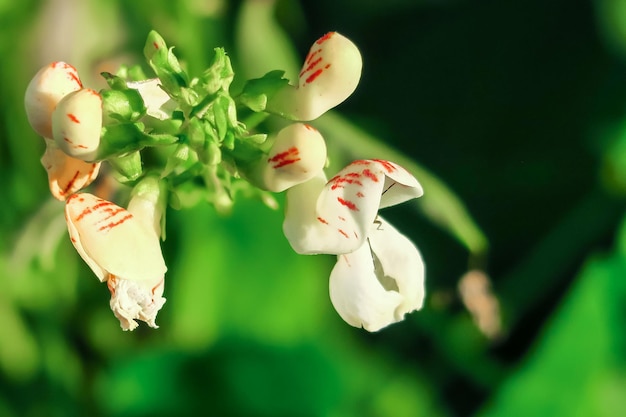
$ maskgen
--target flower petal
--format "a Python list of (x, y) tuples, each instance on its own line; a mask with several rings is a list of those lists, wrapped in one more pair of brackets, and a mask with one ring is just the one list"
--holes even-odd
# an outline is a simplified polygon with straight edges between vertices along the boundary
[(326, 178), (322, 170), (316, 176), (305, 182), (289, 188), (286, 193), (285, 216), (283, 224), (283, 231), (294, 251), (301, 254), (330, 253), (335, 246), (335, 231), (325, 226), (318, 217), (316, 209), (316, 200), (326, 184)]
[(376, 331), (391, 324), (402, 320), (405, 314), (422, 307), (424, 295), (424, 265), (417, 248), (394, 228), (380, 218), (370, 232), (369, 242), (350, 254), (339, 255), (337, 263), (331, 272), (329, 288), (331, 301), (340, 316), (349, 324), (356, 327), (362, 327), (369, 331)]
[(146, 114), (160, 120), (165, 120), (171, 117), (173, 110), (176, 108), (177, 104), (161, 87), (159, 78), (155, 78), (143, 81), (127, 82), (127, 86), (138, 91), (142, 98), (146, 107)]
[[(283, 229), (295, 252), (306, 254), (325, 253), (339, 254), (352, 252), (363, 245), (372, 224), (382, 203), (386, 205), (396, 204), (421, 195), (422, 189), (417, 180), (402, 168), (391, 162), (380, 160), (357, 160), (343, 169), (318, 192), (319, 178), (314, 188), (313, 184), (294, 187), (287, 191), (287, 207)], [(304, 207), (312, 204), (318, 191), (314, 211)]]
[(126, 280), (144, 281), (151, 285), (155, 285), (161, 280), (167, 269), (161, 251), (158, 238), (152, 230), (126, 210), (112, 203), (87, 193), (73, 194), (66, 202), (66, 218), (72, 242), (83, 259), (92, 269), (101, 281), (107, 280), (107, 273)]
[(46, 145), (46, 149), (41, 162), (47, 172), (50, 190), (53, 196), (57, 199), (63, 201), (69, 196), (87, 186), (97, 177), (100, 167), (100, 162), (95, 163), (83, 161), (69, 156), (62, 151), (57, 147), (55, 142), (49, 139), (45, 139)]
[(319, 131), (309, 125), (298, 123), (283, 128), (278, 134), (266, 160), (262, 161), (260, 165), (262, 186), (270, 191), (281, 192), (293, 186), (309, 180), (323, 169), (326, 161), (326, 147), (325, 142)]
[(158, 328), (155, 322), (157, 313), (165, 303), (166, 299), (162, 297), (164, 286), (164, 280), (162, 279), (155, 285), (149, 284), (145, 282), (141, 282), (123, 279), (111, 275), (107, 281), (107, 284), (111, 293), (110, 307), (118, 319), (123, 330), (134, 330), (138, 325), (135, 320), (141, 320), (147, 323), (151, 327)]
[(362, 327), (371, 332), (379, 330), (395, 321), (394, 311), (401, 302), (402, 297), (396, 291), (387, 291), (378, 280), (374, 268), (374, 262), (371, 255), (370, 248), (367, 244), (349, 254), (338, 255), (337, 262), (330, 275), (329, 288), (330, 299), (336, 311), (344, 321), (355, 327)]
[(267, 110), (291, 119), (305, 121), (316, 119), (324, 113), (346, 100), (355, 90), (359, 82), (362, 69), (362, 60), (360, 52), (354, 43), (344, 36), (336, 32), (329, 32), (314, 43), (306, 58), (299, 76), (298, 88), (287, 85), (268, 101)]
[(51, 123), (52, 113), (60, 100), (66, 95), (82, 88), (82, 84), (78, 76), (77, 70), (72, 66), (64, 62), (54, 62), (39, 70), (30, 82), (25, 93), (25, 107), (28, 120), (32, 128), (40, 135), (46, 138), (53, 138)]
[(394, 314), (397, 321), (403, 320), (405, 314), (422, 308), (425, 295), (424, 281), (425, 277), (425, 267), (420, 252), (413, 243), (379, 215), (370, 233), (368, 239), (373, 254), (380, 266), (378, 273), (383, 282), (388, 279), (395, 281), (395, 286), (402, 297), (402, 302), (396, 309)]
[(91, 162), (96, 158), (102, 126), (102, 97), (93, 89), (82, 89), (66, 95), (57, 105), (52, 114), (52, 126), (53, 136), (57, 144), (64, 152), (73, 157)]

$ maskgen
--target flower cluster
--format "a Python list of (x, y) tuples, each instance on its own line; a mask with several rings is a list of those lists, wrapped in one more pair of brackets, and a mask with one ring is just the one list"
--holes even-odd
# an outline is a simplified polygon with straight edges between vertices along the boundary
[[(134, 330), (139, 319), (154, 328), (157, 311), (163, 306), (164, 275), (167, 270), (160, 246), (166, 208), (174, 199), (180, 209), (186, 192), (195, 187), (221, 212), (229, 209), (239, 188), (255, 189), (257, 193), (287, 192), (283, 232), (297, 254), (336, 254), (338, 260), (330, 275), (330, 298), (339, 315), (349, 324), (372, 332), (403, 319), (404, 314), (421, 308), (424, 296), (424, 264), (416, 247), (378, 214), (377, 210), (421, 196), (423, 191), (417, 180), (399, 165), (385, 160), (356, 160), (328, 180), (324, 171), (328, 157), (325, 140), (317, 129), (303, 122), (314, 120), (349, 97), (359, 82), (362, 64), (360, 52), (350, 40), (336, 32), (327, 33), (313, 44), (300, 72), (297, 86), (290, 84), (279, 70), (247, 82), (239, 95), (232, 96), (229, 88), (234, 75), (228, 56), (218, 47), (212, 65), (199, 77), (190, 78), (159, 34), (151, 31), (143, 52), (157, 77), (149, 79), (137, 68), (121, 68), (117, 74), (102, 73), (110, 87), (99, 92), (83, 87), (75, 67), (59, 61), (38, 71), (24, 94), (28, 120), (35, 131), (44, 138), (46, 149), (41, 161), (47, 172), (51, 194), (65, 203), (65, 215), (72, 245), (102, 283), (106, 282), (111, 294), (110, 306), (124, 330)], [(130, 199), (126, 209), (108, 200), (112, 198), (82, 191), (96, 179), (104, 162), (118, 181), (130, 187)], [(245, 121), (245, 115), (278, 116), (293, 122), (274, 134), (257, 129)]]

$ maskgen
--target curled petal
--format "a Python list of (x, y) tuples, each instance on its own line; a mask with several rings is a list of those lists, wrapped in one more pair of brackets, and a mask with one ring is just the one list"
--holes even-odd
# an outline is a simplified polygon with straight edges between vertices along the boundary
[(76, 69), (72, 66), (64, 62), (54, 62), (39, 70), (30, 82), (25, 93), (25, 107), (28, 120), (32, 128), (40, 135), (46, 138), (53, 138), (51, 123), (52, 113), (60, 100), (69, 93), (76, 91), (82, 88), (82, 84), (80, 80)]
[[(294, 187), (287, 192), (287, 208), (283, 228), (286, 236), (296, 252), (309, 254), (320, 253), (339, 254), (352, 252), (363, 245), (380, 207), (399, 203), (422, 195), (423, 191), (416, 179), (405, 170), (392, 162), (380, 160), (357, 160), (343, 169), (324, 186), (320, 188), (318, 179), (315, 190), (311, 189), (312, 185)], [(310, 209), (306, 210), (301, 206), (308, 205), (315, 205), (315, 210)], [(289, 208), (296, 204), (296, 209)]]
[(58, 104), (52, 114), (52, 126), (53, 136), (57, 144), (64, 152), (73, 157), (88, 161), (95, 160), (100, 140), (102, 125), (102, 97), (93, 89), (81, 89), (65, 96)]
[(146, 113), (150, 116), (162, 120), (170, 118), (174, 109), (176, 108), (177, 104), (161, 87), (159, 78), (142, 81), (127, 82), (127, 86), (138, 91), (142, 98), (146, 107)]
[(340, 316), (349, 324), (356, 327), (362, 327), (369, 331), (376, 331), (393, 323), (403, 320), (405, 314), (422, 308), (424, 296), (424, 265), (418, 250), (411, 242), (388, 223), (379, 218), (372, 228), (367, 244), (348, 254), (339, 255), (337, 263), (331, 273), (329, 286), (331, 302)]
[(50, 191), (56, 199), (63, 201), (69, 196), (87, 186), (97, 177), (100, 167), (100, 162), (95, 163), (83, 161), (69, 156), (59, 149), (53, 140), (46, 139), (46, 149), (41, 161), (42, 165), (47, 170)]
[(158, 237), (144, 222), (138, 220), (128, 211), (110, 202), (87, 193), (73, 194), (67, 201), (65, 213), (71, 240), (78, 253), (101, 281), (106, 281), (111, 274), (122, 279), (141, 282), (154, 286), (161, 280), (167, 270), (160, 248)]
[(260, 163), (260, 174), (262, 186), (270, 191), (281, 192), (293, 186), (307, 181), (322, 170), (326, 161), (326, 147), (325, 142), (319, 131), (309, 125), (298, 123), (283, 128), (278, 134), (267, 158)]
[(163, 278), (155, 286), (142, 281), (141, 282), (123, 279), (110, 275), (107, 282), (111, 295), (110, 306), (114, 314), (118, 319), (123, 330), (134, 330), (138, 325), (135, 320), (141, 320), (147, 323), (151, 327), (158, 328), (155, 322), (157, 313), (165, 303), (166, 299), (162, 297), (164, 284)]
[(304, 121), (316, 119), (324, 113), (346, 100), (355, 90), (359, 82), (362, 69), (362, 57), (356, 45), (346, 37), (336, 32), (329, 32), (314, 43), (306, 58), (300, 73), (298, 87), (287, 85), (271, 98), (267, 105), (268, 111), (280, 114), (291, 119)]

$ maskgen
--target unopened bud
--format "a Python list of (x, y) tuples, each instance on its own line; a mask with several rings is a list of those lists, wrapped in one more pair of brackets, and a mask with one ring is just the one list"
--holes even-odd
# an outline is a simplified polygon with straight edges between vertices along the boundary
[(82, 89), (65, 96), (58, 104), (52, 115), (52, 126), (53, 136), (58, 146), (70, 156), (87, 161), (95, 160), (100, 140), (102, 125), (102, 97), (93, 89)]
[(60, 62), (54, 62), (39, 70), (30, 82), (25, 93), (25, 107), (28, 120), (32, 128), (40, 135), (46, 138), (52, 138), (52, 129), (51, 125), (52, 113), (61, 99), (68, 94), (82, 88), (82, 84), (75, 68), (67, 63), (58, 61)]

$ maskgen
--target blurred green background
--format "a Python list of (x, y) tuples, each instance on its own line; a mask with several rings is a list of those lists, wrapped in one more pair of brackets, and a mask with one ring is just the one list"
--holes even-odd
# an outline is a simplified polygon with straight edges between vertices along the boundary
[[(345, 416), (386, 417), (453, 416), (622, 416), (626, 411), (626, 147), (626, 0), (511, 0), (371, 0), (265, 1), (189, 0), (22, 1), (0, 0), (0, 411), (0, 416)], [(118, 64), (138, 62), (148, 30), (157, 29), (194, 74), (206, 67), (216, 46), (224, 46), (234, 62), (237, 84), (273, 69), (285, 69), (293, 76), (313, 40), (333, 29), (351, 38), (363, 52), (364, 69), (360, 88), (337, 111), (313, 123), (324, 133), (337, 166), (353, 158), (376, 157), (393, 159), (407, 166), (425, 186), (424, 201), (387, 210), (385, 215), (420, 247), (427, 266), (427, 301), (423, 310), (374, 335), (344, 324), (330, 305), (327, 292), (332, 256), (305, 257), (293, 254), (281, 232), (282, 211), (271, 211), (256, 200), (239, 200), (231, 216), (221, 217), (208, 205), (168, 214), (164, 254), (169, 267), (166, 283), (167, 303), (159, 315), (158, 331), (142, 326), (133, 333), (123, 333), (108, 307), (108, 295), (68, 242), (61, 204), (50, 199), (45, 174), (39, 163), (44, 143), (28, 126), (23, 109), (23, 93), (34, 72), (51, 61), (65, 60), (77, 67), (86, 86), (105, 87), (97, 74)], [(457, 291), (459, 280), (471, 268), (487, 272), (500, 305), (490, 318), (503, 324), (497, 338), (479, 331)]]

